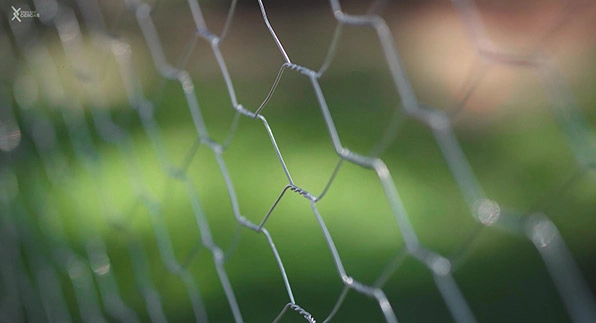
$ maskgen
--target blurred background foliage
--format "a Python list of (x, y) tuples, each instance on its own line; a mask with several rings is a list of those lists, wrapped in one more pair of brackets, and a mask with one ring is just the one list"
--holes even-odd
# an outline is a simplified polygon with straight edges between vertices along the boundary
[[(577, 166), (569, 144), (549, 108), (552, 103), (538, 73), (530, 68), (483, 64), (456, 10), (446, 1), (405, 2), (385, 4), (380, 13), (388, 21), (418, 99), (436, 109), (451, 110), (458, 107), (462, 85), (471, 74), (477, 87), (452, 121), (462, 148), (487, 195), (500, 203), (502, 209), (529, 214), (542, 211), (556, 223), (593, 293), (596, 289), (595, 269), (596, 175)], [(373, 150), (394, 117), (402, 119), (397, 137), (381, 156), (388, 166), (421, 244), (448, 256), (466, 249), (470, 254), (453, 275), (480, 322), (525, 321), (560, 322), (569, 320), (544, 264), (529, 241), (494, 228), (483, 229), (473, 220), (428, 126), (404, 116), (376, 34), (372, 29), (346, 26), (335, 59), (320, 83), (344, 146), (363, 155)], [(90, 175), (85, 169), (86, 161), (76, 157), (52, 99), (52, 87), (42, 75), (32, 74), (25, 62), (18, 67), (5, 67), (14, 102), (27, 112), (15, 112), (22, 129), (26, 128), (25, 113), (48, 112), (48, 121), (58, 125), (57, 140), (65, 149), (67, 166), (52, 171), (68, 173), (51, 187), (29, 136), (24, 130), (18, 148), (2, 153), (3, 165), (10, 165), (18, 180), (18, 198), (29, 212), (44, 210), (58, 213), (66, 228), (36, 218), (31, 225), (31, 232), (40, 230), (71, 241), (78, 249), (90, 230), (98, 229), (106, 241), (113, 270), (126, 303), (145, 316), (144, 304), (135, 286), (127, 245), (131, 236), (138, 237), (148, 252), (151, 276), (159, 292), (169, 318), (174, 322), (193, 320), (193, 313), (181, 280), (166, 271), (158, 251), (148, 211), (141, 205), (128, 180), (130, 173), (117, 148), (92, 133), (104, 172)], [(222, 173), (210, 148), (197, 144), (197, 135), (180, 84), (158, 77), (133, 15), (122, 11), (123, 4), (114, 0), (100, 4), (112, 33), (131, 44), (135, 70), (143, 82), (144, 93), (156, 104), (155, 116), (172, 162), (180, 166), (191, 152), (187, 175), (195, 185), (216, 242), (231, 254), (225, 266), (246, 322), (271, 321), (289, 301), (275, 259), (263, 236), (243, 228), (235, 242), (237, 227)], [(596, 125), (596, 39), (594, 35), (595, 5), (581, 4), (571, 9), (556, 1), (502, 2), (479, 1), (479, 8), (491, 37), (508, 52), (548, 52), (554, 57), (593, 130)], [(210, 319), (216, 323), (233, 320), (209, 251), (200, 247), (200, 234), (183, 184), (165, 175), (136, 113), (129, 106), (114, 60), (90, 49), (83, 67), (97, 70), (106, 95), (114, 120), (131, 134), (132, 148), (152, 196), (158, 201), (178, 260), (187, 264), (201, 291)], [(345, 162), (324, 199), (317, 203), (349, 274), (365, 283), (373, 283), (395, 253), (403, 252), (402, 238), (376, 173)], [(316, 195), (322, 191), (338, 162), (309, 79), (287, 70), (264, 112), (296, 185)], [(319, 226), (306, 198), (287, 192), (266, 224), (281, 255), (298, 304), (321, 320), (331, 311), (343, 287)], [(264, 24), (256, 1), (240, 1), (229, 33), (221, 48), (240, 102), (254, 112), (269, 91), (283, 60)], [(288, 182), (261, 122), (242, 117), (224, 158), (237, 194), (242, 215), (258, 224)], [(293, 62), (316, 70), (323, 62), (336, 24), (327, 1), (264, 1), (271, 23)], [(402, 322), (432, 322), (452, 320), (427, 268), (409, 256), (383, 288)], [(227, 138), (235, 112), (210, 45), (200, 38), (185, 65), (193, 79), (201, 109), (212, 138), (221, 143)], [(159, 0), (152, 14), (169, 62), (179, 62), (195, 30), (187, 2)], [(336, 317), (337, 322), (375, 322), (384, 319), (376, 301), (351, 291)], [(77, 64), (65, 59), (56, 36), (48, 29), (46, 35), (55, 65), (63, 67), (62, 83), (85, 104), (80, 77), (71, 76)], [(206, 1), (200, 3), (211, 30), (222, 29), (230, 2)], [(348, 13), (365, 13), (371, 3), (356, 1), (344, 3)], [(101, 189), (107, 191), (108, 218), (97, 195)], [(302, 321), (297, 313), (288, 313), (283, 321)], [(73, 292), (64, 279), (67, 298), (74, 304)]]

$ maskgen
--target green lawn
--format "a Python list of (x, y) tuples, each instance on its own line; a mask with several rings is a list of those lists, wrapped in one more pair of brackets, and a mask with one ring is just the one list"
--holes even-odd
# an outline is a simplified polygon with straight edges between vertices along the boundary
[[(25, 198), (26, 204), (46, 210), (57, 210), (65, 223), (67, 236), (76, 248), (91, 234), (99, 230), (107, 243), (113, 269), (127, 303), (141, 313), (146, 312), (135, 283), (126, 246), (131, 239), (139, 239), (147, 252), (151, 276), (172, 321), (185, 321), (193, 318), (188, 297), (180, 280), (167, 272), (159, 255), (147, 205), (132, 190), (131, 183), (145, 185), (150, 200), (160, 203), (150, 208), (162, 217), (179, 263), (187, 262), (205, 301), (209, 317), (215, 322), (233, 319), (208, 249), (198, 248), (200, 234), (184, 184), (165, 175), (151, 143), (134, 112), (127, 107), (114, 110), (112, 115), (130, 134), (138, 167), (128, 167), (117, 147), (95, 138), (102, 171), (94, 167), (90, 176), (82, 160), (72, 157), (71, 148), (66, 149), (71, 175), (43, 192), (44, 199)], [(547, 108), (506, 114), (501, 119), (484, 121), (484, 128), (456, 126), (457, 136), (485, 192), (505, 209), (521, 213), (543, 211), (556, 223), (593, 290), (596, 282), (588, 275), (596, 266), (590, 255), (594, 255), (593, 230), (596, 226), (594, 172), (584, 173), (568, 189), (543, 197), (577, 170), (567, 142)], [(471, 254), (454, 275), (478, 319), (485, 322), (520, 321), (560, 322), (568, 319), (542, 261), (529, 241), (489, 227), (468, 248)], [(389, 168), (413, 226), (422, 244), (449, 257), (477, 229), (429, 128), (417, 121), (407, 118), (395, 141), (382, 156)], [(394, 254), (403, 247), (401, 234), (375, 172), (345, 162), (325, 197), (316, 204), (329, 229), (348, 273), (363, 283), (373, 283)], [(320, 228), (307, 200), (289, 190), (265, 224), (279, 251), (297, 302), (321, 321), (330, 311), (343, 288)], [(323, 190), (338, 160), (331, 145), (318, 105), (307, 80), (290, 75), (283, 80), (264, 112), (293, 178), (297, 186), (317, 195)], [(241, 214), (254, 223), (259, 223), (288, 182), (261, 121), (242, 117), (231, 144), (223, 155), (238, 198)], [(320, 81), (344, 146), (366, 154), (381, 137), (397, 99), (373, 92), (389, 81), (371, 72), (360, 71), (351, 78), (333, 74)], [(243, 228), (225, 266), (246, 322), (271, 321), (289, 300), (279, 270), (264, 235)], [(188, 165), (187, 175), (194, 185), (215, 242), (227, 251), (237, 231), (228, 192), (214, 153), (205, 145), (199, 145)], [(451, 319), (427, 269), (416, 260), (408, 257), (384, 288), (400, 321), (445, 321)], [(196, 143), (197, 135), (178, 84), (168, 82), (156, 116), (170, 162), (179, 167)], [(226, 138), (233, 116), (225, 87), (197, 81), (198, 95), (211, 136), (220, 143)], [(351, 290), (335, 321), (374, 322), (383, 318), (376, 302)], [(37, 158), (18, 170), (25, 191), (43, 181)], [(235, 86), (259, 98), (264, 86), (240, 80)], [(288, 322), (301, 320), (295, 312), (286, 316)], [(69, 147), (65, 132), (61, 132), (60, 142)], [(106, 222), (126, 227), (124, 233)], [(63, 239), (61, 230), (48, 230)], [(105, 193), (105, 199), (97, 198), (99, 192)], [(470, 113), (466, 118), (483, 118)]]

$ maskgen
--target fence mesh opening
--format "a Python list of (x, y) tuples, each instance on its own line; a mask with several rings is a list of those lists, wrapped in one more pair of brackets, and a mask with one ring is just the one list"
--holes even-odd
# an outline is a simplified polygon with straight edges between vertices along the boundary
[(482, 321), (596, 322), (594, 243), (596, 199), (596, 123), (595, 5), (589, 1), (502, 3), (461, 0), (424, 2), (356, 1), (129, 1), (10, 1), (0, 4), (0, 322), (179, 322), (273, 322)]

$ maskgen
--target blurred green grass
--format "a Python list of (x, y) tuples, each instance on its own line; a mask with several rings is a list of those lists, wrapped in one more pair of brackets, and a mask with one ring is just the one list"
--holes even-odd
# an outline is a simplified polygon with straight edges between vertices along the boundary
[[(492, 228), (484, 229), (470, 246), (466, 237), (478, 231), (428, 126), (407, 118), (393, 144), (381, 156), (389, 168), (421, 244), (448, 257), (464, 244), (471, 253), (453, 275), (480, 322), (563, 322), (569, 319), (542, 261), (529, 241)], [(558, 227), (592, 291), (596, 291), (594, 230), (596, 226), (595, 171), (581, 173), (568, 189), (556, 191), (577, 169), (569, 145), (549, 110), (546, 94), (521, 85), (522, 81), (538, 82), (536, 75), (520, 69), (503, 67), (518, 91), (508, 91), (504, 78), (486, 81), (488, 90), (506, 98), (497, 111), (465, 110), (454, 127), (465, 154), (489, 197), (498, 201), (504, 210), (522, 213), (544, 211)], [(159, 253), (148, 210), (133, 192), (129, 170), (117, 147), (94, 136), (104, 172), (86, 171), (85, 161), (75, 157), (63, 123), (55, 112), (49, 119), (57, 125), (58, 137), (70, 167), (55, 187), (46, 182), (38, 157), (31, 157), (16, 167), (23, 205), (55, 215), (65, 222), (65, 232), (54, 222), (37, 218), (38, 225), (57, 239), (68, 238), (79, 254), (85, 254), (83, 244), (92, 232), (99, 230), (107, 243), (112, 266), (125, 301), (148, 321), (145, 305), (137, 287), (127, 245), (137, 238), (148, 253), (150, 274), (172, 323), (194, 320), (183, 283), (166, 270)], [(246, 322), (270, 322), (289, 300), (278, 267), (264, 236), (242, 228), (237, 245), (232, 242), (237, 228), (225, 183), (212, 151), (200, 144), (188, 167), (188, 177), (192, 180), (216, 243), (232, 254), (225, 266)], [(347, 26), (330, 70), (319, 80), (344, 147), (366, 155), (380, 138), (399, 102), (374, 30)], [(365, 283), (373, 283), (393, 256), (403, 248), (402, 236), (375, 173), (345, 162), (325, 198), (317, 204), (336, 244), (348, 274)], [(201, 291), (211, 322), (234, 321), (209, 251), (198, 247), (201, 236), (184, 185), (166, 176), (135, 111), (123, 103), (125, 96), (115, 65), (102, 71), (115, 105), (110, 110), (116, 122), (130, 133), (140, 172), (154, 201), (158, 201), (178, 262), (187, 263)], [(322, 321), (331, 310), (343, 287), (320, 229), (307, 199), (288, 191), (266, 224), (284, 263), (297, 303)], [(314, 194), (321, 193), (338, 161), (309, 80), (288, 70), (264, 111), (296, 184)], [(458, 42), (458, 35), (467, 31), (435, 16), (420, 15), (413, 9), (385, 11), (406, 68), (421, 102), (445, 108), (452, 104), (451, 85), (460, 83), (468, 52), (455, 50), (471, 45)], [(261, 122), (242, 117), (230, 148), (223, 154), (244, 216), (258, 224), (288, 182)], [(258, 5), (241, 4), (227, 39), (221, 44), (240, 102), (253, 112), (267, 93), (282, 60), (261, 18)], [(134, 15), (123, 15), (114, 27), (133, 48), (133, 63), (150, 99), (158, 102), (155, 116), (172, 163), (179, 167), (198, 139), (179, 84), (166, 81), (164, 91), (154, 84), (152, 66), (145, 43), (135, 26)], [(441, 322), (452, 320), (427, 268), (409, 256), (383, 288), (401, 322)], [(275, 29), (294, 62), (316, 69), (324, 58), (336, 23), (329, 10), (298, 10), (310, 4), (269, 12)], [(190, 57), (188, 66), (210, 134), (219, 143), (226, 139), (234, 116), (229, 97), (210, 47), (203, 42)], [(178, 0), (151, 12), (169, 61), (176, 63), (194, 29), (187, 3)], [(334, 322), (376, 322), (384, 320), (374, 299), (350, 291)], [(587, 72), (571, 84), (593, 130), (596, 126), (596, 91), (592, 91), (596, 73)], [(210, 30), (221, 31), (228, 6), (219, 4), (218, 11), (204, 7)], [(64, 271), (61, 276), (72, 314), (77, 312), (71, 283)], [(84, 102), (79, 79), (70, 74), (65, 88)], [(68, 65), (57, 41), (52, 51), (59, 65)], [(304, 322), (296, 312), (285, 315), (284, 322)], [(574, 67), (566, 60), (560, 65), (572, 75)], [(49, 242), (40, 240), (40, 252), (48, 252)], [(35, 84), (35, 75), (16, 84)], [(24, 135), (22, 146), (31, 148), (31, 140)], [(99, 190), (106, 193), (107, 200), (97, 200)], [(446, 29), (441, 34), (424, 24)], [(90, 62), (96, 50), (89, 48)]]
[[(548, 199), (544, 209), (534, 210), (534, 202), (576, 170), (567, 142), (547, 109), (513, 112), (507, 118), (487, 123), (486, 129), (455, 128), (465, 153), (489, 196), (508, 208), (522, 212), (543, 210), (558, 226), (593, 291), (596, 283), (589, 275), (595, 268), (593, 234), (596, 204), (593, 172), (584, 176), (569, 189)], [(141, 207), (128, 182), (130, 173), (115, 146), (97, 140), (104, 171), (98, 179), (85, 172), (83, 161), (71, 157), (72, 178), (62, 181), (59, 187), (49, 189), (42, 208), (59, 210), (70, 238), (80, 244), (87, 230), (100, 230), (108, 245), (113, 268), (125, 297), (136, 310), (145, 312), (136, 289), (126, 248), (129, 236), (137, 236), (148, 251), (151, 273), (172, 321), (192, 320), (189, 303), (181, 282), (165, 270), (157, 250), (147, 210)], [(560, 322), (568, 319), (543, 264), (529, 241), (488, 228), (471, 247), (471, 255), (454, 275), (480, 322), (523, 321)], [(407, 119), (396, 140), (382, 156), (388, 165), (417, 234), (423, 245), (449, 256), (477, 228), (427, 126)], [(360, 281), (372, 283), (390, 259), (404, 244), (375, 172), (344, 163), (328, 194), (318, 205), (338, 248), (347, 272)], [(288, 191), (265, 225), (276, 243), (298, 303), (320, 320), (330, 312), (343, 286), (308, 201)], [(323, 189), (337, 162), (316, 101), (306, 81), (287, 76), (264, 111), (296, 184), (317, 195)], [(288, 182), (261, 122), (242, 117), (231, 145), (223, 155), (237, 193), (242, 214), (258, 224)], [(271, 321), (289, 300), (279, 270), (264, 236), (243, 228), (238, 243), (226, 265), (242, 313), (247, 322)], [(133, 110), (125, 107), (113, 111), (115, 119), (131, 133), (135, 155), (152, 198), (158, 202), (180, 263), (192, 255), (201, 237), (183, 184), (166, 176)], [(388, 80), (364, 70), (351, 79), (338, 74), (321, 81), (344, 145), (365, 153), (380, 137), (392, 110), (367, 110), (362, 107), (393, 107), (392, 98), (372, 94), (360, 96)], [(427, 269), (409, 257), (384, 288), (399, 318), (405, 321), (446, 321), (450, 317)], [(188, 168), (188, 176), (196, 186), (199, 198), (216, 242), (226, 250), (237, 229), (223, 178), (212, 151), (200, 144)], [(198, 139), (179, 85), (168, 82), (156, 115), (171, 162), (179, 166)], [(202, 247), (188, 266), (197, 280), (210, 317), (217, 323), (233, 320), (209, 252)], [(198, 81), (196, 87), (207, 125), (215, 140), (221, 141), (227, 136), (233, 115), (225, 88)], [(381, 311), (373, 300), (351, 291), (335, 321), (382, 321)], [(106, 223), (96, 191), (105, 189), (111, 206), (121, 214), (108, 219), (128, 226), (131, 234), (122, 234)], [(35, 183), (40, 179), (28, 179), (30, 165), (24, 165), (20, 177)], [(258, 93), (259, 86), (240, 81), (238, 86)], [(287, 321), (299, 320), (297, 313), (288, 313)], [(365, 89), (359, 79), (371, 82)], [(69, 145), (62, 133), (62, 144)]]

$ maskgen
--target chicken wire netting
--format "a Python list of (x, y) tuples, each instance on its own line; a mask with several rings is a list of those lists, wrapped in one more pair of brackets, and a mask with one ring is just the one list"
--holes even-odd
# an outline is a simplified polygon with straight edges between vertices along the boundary
[(279, 321), (553, 321), (596, 322), (593, 269), (596, 200), (595, 179), (594, 95), (595, 7), (591, 2), (495, 3), (460, 0), (427, 3), (349, 2), (195, 1), (33, 1), (29, 2), (3, 1), (0, 29), (2, 80), (0, 91), (1, 207), (0, 322)]

